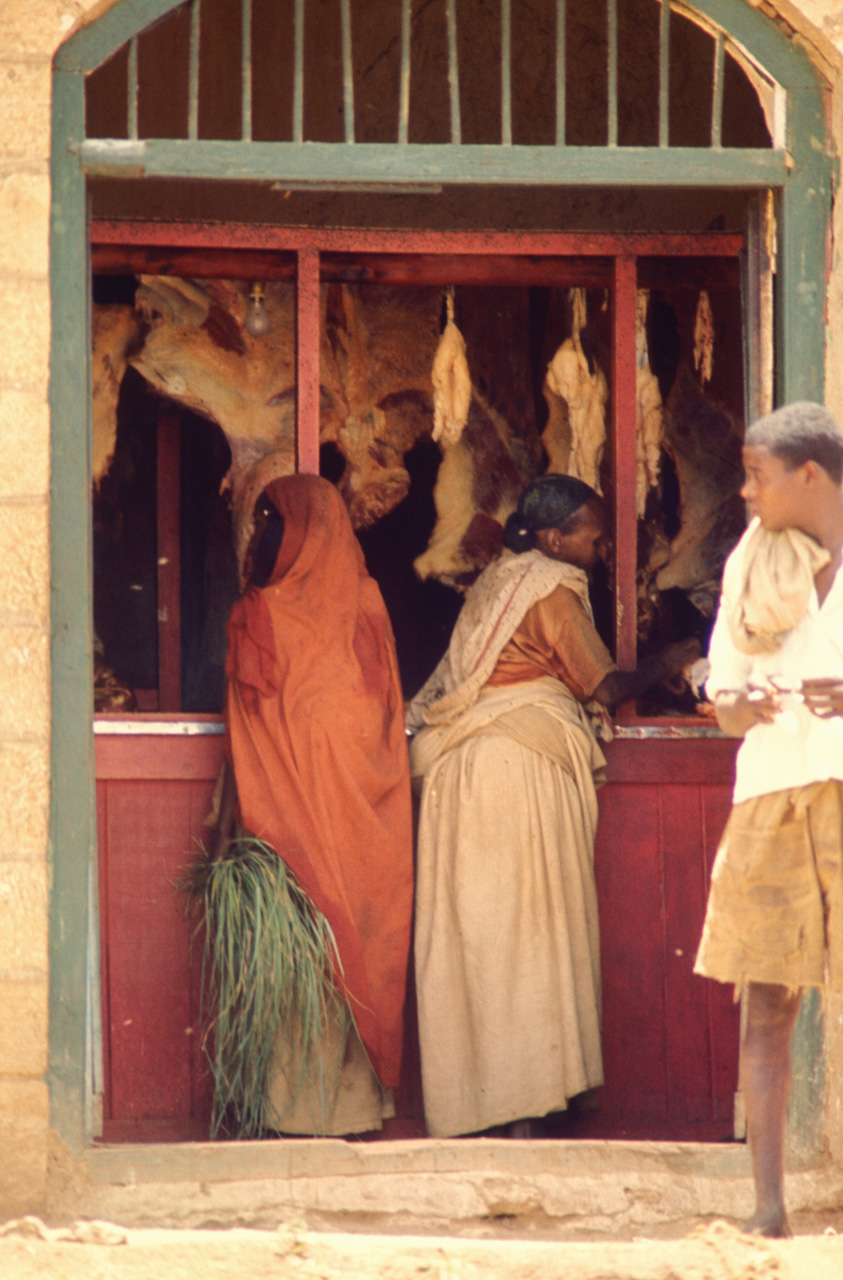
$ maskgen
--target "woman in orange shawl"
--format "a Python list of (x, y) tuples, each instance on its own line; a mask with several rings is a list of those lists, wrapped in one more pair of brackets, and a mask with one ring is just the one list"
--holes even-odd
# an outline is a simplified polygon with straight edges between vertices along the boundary
[[(382, 1116), (390, 1114), (389, 1090), (398, 1084), (412, 906), (412, 842), (408, 764), (401, 693), (390, 622), (377, 585), (369, 575), (338, 490), (318, 477), (299, 475), (271, 481), (258, 504), (270, 528), (257, 528), (246, 563), (247, 590), (230, 612), (227, 667), (226, 722), (228, 757), (233, 768), (242, 827), (274, 849), (334, 931), (341, 967), (334, 976), (360, 1033), (325, 1048), (342, 1066), (333, 1098), (323, 1078), (312, 1083), (320, 1105), (289, 1083), (294, 1035), (280, 1052), (281, 1064), (270, 1093), (279, 1129), (289, 1132), (351, 1132), (380, 1127)], [(256, 561), (271, 547), (268, 574)]]

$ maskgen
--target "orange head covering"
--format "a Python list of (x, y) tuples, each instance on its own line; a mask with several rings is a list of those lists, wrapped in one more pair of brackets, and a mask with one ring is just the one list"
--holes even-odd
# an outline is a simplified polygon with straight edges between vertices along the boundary
[(412, 853), (408, 766), (401, 694), (390, 623), (378, 587), (368, 574), (343, 501), (334, 486), (317, 477), (300, 475), (272, 481), (265, 491), (284, 518), (284, 535), (271, 579), (264, 588), (251, 587), (232, 609), (229, 620), (226, 713), (229, 746), (244, 827), (281, 855), (334, 931), (342, 966), (339, 977), (376, 1072), (384, 1086), (397, 1085), (400, 1063), (403, 1007), (412, 907)]

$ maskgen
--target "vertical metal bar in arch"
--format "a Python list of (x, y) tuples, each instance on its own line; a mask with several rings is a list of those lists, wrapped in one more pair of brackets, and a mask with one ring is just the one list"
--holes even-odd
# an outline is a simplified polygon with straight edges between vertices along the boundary
[(670, 46), (670, 0), (661, 0), (659, 48), (659, 146), (665, 148), (669, 146), (669, 120)]
[(617, 0), (607, 0), (607, 30), (608, 42), (607, 65), (608, 97), (608, 114), (607, 145), (611, 148), (617, 147), (618, 139), (618, 30)]
[(241, 132), (242, 140), (247, 142), (252, 140), (252, 0), (241, 0)]
[(612, 349), (612, 416), (611, 433), (614, 462), (615, 623), (616, 660), (621, 669), (634, 669), (637, 657), (636, 630), (637, 511), (636, 504), (636, 431), (637, 409), (636, 373), (636, 343), (637, 262), (634, 256), (615, 257), (613, 268)]
[(304, 0), (295, 0), (294, 21), (294, 78), (293, 101), (293, 142), (298, 143), (303, 142), (304, 93)]
[(200, 0), (192, 0), (189, 53), (188, 117), (188, 139), (194, 142), (198, 138), (199, 70), (201, 9)]
[(557, 0), (556, 45), (556, 145), (561, 147), (566, 145), (566, 0)]
[(131, 140), (138, 140), (138, 37), (133, 37), (129, 43), (127, 70), (127, 137)]
[(343, 77), (343, 91), (345, 142), (350, 145), (355, 142), (354, 102), (352, 43), (350, 0), (340, 0)]
[(412, 0), (402, 0), (401, 23), (401, 55), (399, 101), (398, 142), (402, 145), (407, 145), (409, 132), (410, 86), (411, 68), (411, 6)]
[(721, 148), (724, 75), (724, 64), (725, 60), (723, 31), (718, 31), (715, 38), (713, 70), (712, 110), (711, 129), (711, 147), (717, 149)]
[(448, 75), (450, 95), (451, 141), (453, 145), (461, 145), (461, 126), (457, 34), (456, 0), (446, 0), (447, 8), (448, 60)]
[(297, 253), (296, 353), (297, 453), (297, 471), (309, 474), (319, 474), (320, 386), (320, 276), (319, 251), (314, 248), (302, 248)]
[(511, 61), (511, 0), (501, 0), (501, 143), (505, 146), (512, 145)]

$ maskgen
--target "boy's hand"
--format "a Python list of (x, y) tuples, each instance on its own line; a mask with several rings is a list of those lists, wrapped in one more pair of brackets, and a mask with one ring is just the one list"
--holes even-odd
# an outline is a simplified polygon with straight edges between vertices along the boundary
[(805, 704), (812, 713), (823, 719), (843, 715), (843, 680), (832, 677), (806, 680), (802, 683), (801, 690)]
[(771, 689), (751, 689), (743, 691), (722, 691), (715, 697), (715, 710), (718, 723), (721, 729), (730, 736), (743, 737), (749, 729), (758, 724), (770, 724), (781, 710), (780, 697)]

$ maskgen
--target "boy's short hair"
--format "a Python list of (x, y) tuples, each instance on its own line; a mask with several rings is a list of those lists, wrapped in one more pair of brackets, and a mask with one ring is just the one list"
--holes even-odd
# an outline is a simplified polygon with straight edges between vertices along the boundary
[(766, 448), (772, 454), (782, 460), (789, 469), (794, 469), (811, 460), (823, 468), (838, 486), (843, 480), (843, 431), (831, 413), (823, 406), (812, 402), (802, 401), (782, 407), (759, 419), (748, 428), (745, 439), (745, 445)]

